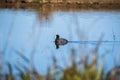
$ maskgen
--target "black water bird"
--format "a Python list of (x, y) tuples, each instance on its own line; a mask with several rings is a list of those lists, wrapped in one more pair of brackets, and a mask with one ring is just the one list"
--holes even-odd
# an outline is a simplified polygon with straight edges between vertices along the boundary
[(56, 49), (58, 49), (60, 45), (64, 45), (68, 43), (68, 40), (64, 39), (65, 38), (60, 38), (59, 35), (56, 35), (55, 43), (56, 47)]
[(98, 45), (101, 43), (105, 45), (120, 45), (120, 41), (101, 41), (103, 40), (95, 41), (68, 41), (67, 39), (61, 38), (60, 39), (59, 35), (56, 35), (55, 43), (56, 47), (57, 50), (59, 47), (60, 46), (62, 46), (68, 43), (72, 43), (85, 44)]

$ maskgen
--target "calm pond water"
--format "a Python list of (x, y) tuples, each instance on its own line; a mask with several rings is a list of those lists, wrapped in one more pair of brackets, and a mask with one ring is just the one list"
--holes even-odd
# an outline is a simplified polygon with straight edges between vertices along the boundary
[[(53, 63), (52, 58), (54, 55), (59, 65), (64, 68), (71, 65), (70, 61), (71, 49), (75, 49), (76, 54), (75, 56), (76, 62), (77, 62), (82, 59), (87, 54), (89, 54), (93, 52), (97, 45), (97, 44), (92, 45), (92, 44), (69, 43), (68, 44), (64, 46), (60, 46), (60, 48), (56, 49), (54, 41), (55, 41), (56, 35), (57, 34), (61, 35), (59, 36), (61, 37), (71, 41), (100, 41), (98, 40), (105, 41), (120, 41), (120, 12), (118, 11), (66, 11), (55, 11), (49, 14), (44, 13), (40, 12), (25, 10), (19, 9), (21, 10), (1, 9), (0, 12), (0, 52), (4, 51), (4, 63), (9, 62), (14, 65), (18, 65), (23, 64), (27, 66), (30, 66), (27, 64), (16, 53), (17, 52), (23, 53), (31, 62), (39, 72), (43, 75), (45, 75), (48, 67), (54, 68), (53, 67)], [(113, 43), (109, 45), (107, 44), (102, 44), (99, 46), (98, 55), (99, 56), (98, 61), (98, 68), (104, 61), (105, 65), (105, 71), (109, 70), (115, 66), (120, 64), (119, 59), (120, 61), (120, 45), (115, 45), (117, 44)], [(0, 61), (3, 61), (2, 57)], [(7, 70), (3, 70), (4, 73)], [(6, 67), (3, 68), (6, 69)], [(13, 71), (16, 72), (16, 70)], [(103, 56), (106, 55), (108, 56)]]

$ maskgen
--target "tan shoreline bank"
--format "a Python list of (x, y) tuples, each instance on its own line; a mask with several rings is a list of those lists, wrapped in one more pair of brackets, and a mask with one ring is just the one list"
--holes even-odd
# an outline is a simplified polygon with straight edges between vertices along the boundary
[(39, 10), (43, 8), (47, 9), (51, 9), (49, 10), (53, 9), (54, 11), (54, 9), (61, 10), (80, 10), (82, 9), (85, 10), (83, 9), (87, 10), (85, 9), (92, 10), (120, 10), (120, 3), (100, 3), (102, 4), (98, 3), (94, 3), (92, 4), (88, 3), (84, 4), (78, 3), (80, 4), (76, 3), (41, 3), (43, 4), (33, 2), (29, 3), (24, 3), (19, 2), (15, 3), (2, 3), (0, 4), (0, 8), (4, 8), (19, 9), (39, 9)]

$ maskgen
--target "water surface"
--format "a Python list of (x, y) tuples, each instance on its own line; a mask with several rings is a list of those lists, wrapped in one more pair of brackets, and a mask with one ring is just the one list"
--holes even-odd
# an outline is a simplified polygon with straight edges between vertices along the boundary
[[(49, 67), (53, 68), (53, 63), (52, 59), (53, 55), (55, 56), (59, 65), (64, 68), (71, 65), (70, 60), (69, 58), (71, 53), (71, 49), (75, 49), (76, 54), (75, 58), (77, 62), (83, 58), (86, 54), (89, 54), (93, 52), (97, 45), (87, 44), (78, 44), (70, 43), (64, 46), (60, 46), (60, 48), (56, 49), (54, 41), (57, 33), (58, 35), (59, 33), (60, 37), (61, 37), (71, 41), (101, 41), (99, 40), (106, 41), (120, 41), (120, 12), (118, 11), (55, 11), (49, 14), (43, 12), (39, 12), (19, 9), (20, 10), (2, 9), (0, 11), (0, 52), (4, 51), (5, 57), (5, 61), (3, 62), (9, 62), (13, 64), (13, 65), (24, 64), (29, 67), (16, 53), (16, 51), (21, 52), (29, 59), (31, 60), (31, 62), (35, 67), (42, 75), (46, 74), (47, 68)], [(114, 43), (110, 45), (106, 45), (100, 44), (98, 52), (99, 57), (98, 60), (98, 66), (99, 66), (104, 62), (102, 62), (104, 59), (105, 67), (105, 71), (107, 71), (112, 68), (116, 65), (120, 65), (120, 55), (120, 45), (115, 45)], [(102, 56), (104, 55), (106, 54), (108, 55), (103, 58)], [(117, 64), (114, 63), (116, 62)]]

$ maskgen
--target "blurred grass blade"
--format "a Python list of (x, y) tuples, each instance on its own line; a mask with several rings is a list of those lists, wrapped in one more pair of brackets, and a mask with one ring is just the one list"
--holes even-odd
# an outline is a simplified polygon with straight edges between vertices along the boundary
[(14, 50), (16, 54), (17, 54), (28, 63), (30, 62), (28, 58), (25, 56), (24, 56), (22, 52), (15, 50)]

